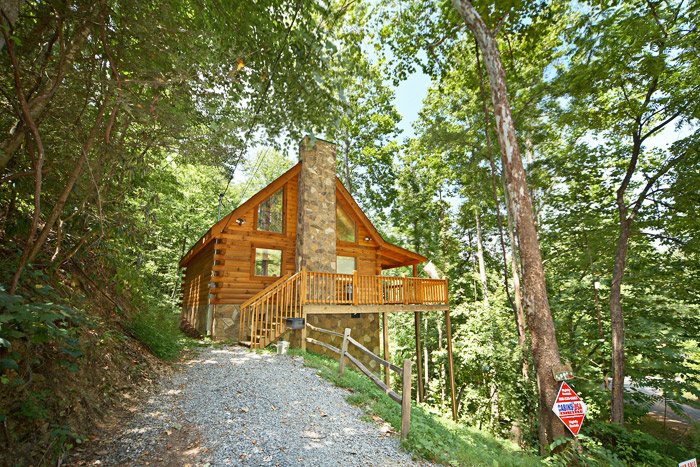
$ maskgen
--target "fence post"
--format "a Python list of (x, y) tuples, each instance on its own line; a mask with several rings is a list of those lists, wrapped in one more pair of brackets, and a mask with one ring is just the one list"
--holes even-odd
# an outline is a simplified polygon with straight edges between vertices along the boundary
[(347, 352), (348, 344), (349, 344), (348, 337), (350, 336), (351, 330), (350, 328), (345, 328), (344, 332), (343, 339), (339, 361), (339, 375), (342, 376), (344, 372), (345, 366), (345, 353)]
[(352, 287), (352, 301), (354, 306), (358, 305), (359, 299), (358, 292), (359, 288), (358, 279), (358, 274), (357, 270), (353, 270)]
[(408, 435), (410, 424), (411, 396), (411, 359), (404, 359), (403, 364), (403, 370), (402, 374), (403, 378), (402, 401), (401, 406), (401, 439), (402, 441), (406, 439)]

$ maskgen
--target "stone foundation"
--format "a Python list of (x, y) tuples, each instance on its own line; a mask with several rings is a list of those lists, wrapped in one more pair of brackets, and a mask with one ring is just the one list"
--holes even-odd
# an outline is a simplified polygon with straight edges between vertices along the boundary
[(216, 305), (214, 313), (214, 329), (213, 338), (217, 340), (225, 340), (230, 339), (236, 342), (238, 341), (240, 324), (239, 320), (240, 310), (240, 305)]
[[(379, 313), (364, 313), (358, 318), (353, 318), (348, 314), (311, 315), (307, 317), (309, 325), (337, 332), (343, 334), (346, 327), (351, 329), (350, 335), (369, 350), (382, 358), (380, 336)], [(307, 329), (307, 336), (333, 346), (339, 349), (342, 347), (342, 338), (335, 336), (317, 332)], [(358, 359), (375, 374), (380, 375), (380, 366), (355, 347), (350, 344), (349, 353)], [(301, 331), (286, 331), (281, 338), (291, 342), (292, 347), (297, 349), (301, 347)], [(331, 351), (313, 344), (307, 343), (307, 350), (327, 356), (337, 361), (339, 356)], [(354, 364), (347, 362), (354, 369)]]

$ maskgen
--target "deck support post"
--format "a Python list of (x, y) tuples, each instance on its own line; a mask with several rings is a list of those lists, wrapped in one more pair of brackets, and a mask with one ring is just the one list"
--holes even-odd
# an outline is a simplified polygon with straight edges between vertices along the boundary
[(415, 312), (415, 318), (414, 325), (415, 329), (416, 349), (417, 373), (417, 402), (424, 402), (424, 387), (422, 373), (422, 369), (423, 361), (422, 357), (421, 340), (420, 330), (421, 316), (421, 312)]
[[(416, 345), (417, 378), (417, 402), (424, 402), (424, 383), (422, 374), (423, 370), (423, 362), (421, 344), (420, 328), (421, 318), (421, 312), (415, 312), (415, 318), (414, 322)], [(412, 267), (413, 277), (417, 278), (417, 266), (415, 263)], [(422, 301), (423, 297), (422, 296), (418, 299)]]
[(453, 360), (452, 337), (450, 314), (448, 309), (445, 313), (445, 320), (447, 333), (448, 355), (449, 373), (451, 394), (452, 410), (453, 419), (455, 422), (458, 420), (455, 389), (454, 366)]
[[(387, 311), (382, 313), (383, 317), (383, 357), (385, 361), (390, 361), (389, 350), (388, 327), (388, 315)], [(385, 384), (390, 387), (390, 371), (388, 367), (384, 367), (384, 376)]]

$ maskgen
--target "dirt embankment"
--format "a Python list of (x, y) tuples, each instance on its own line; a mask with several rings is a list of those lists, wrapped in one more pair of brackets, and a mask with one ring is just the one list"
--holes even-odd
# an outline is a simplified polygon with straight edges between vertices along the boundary
[[(43, 274), (18, 292), (25, 300), (27, 310), (37, 303), (59, 302), (80, 310), (80, 324), (58, 320), (46, 325), (63, 329), (73, 342), (72, 350), (66, 351), (66, 340), (57, 338), (55, 333), (41, 333), (34, 329), (33, 339), (25, 337), (7, 339), (0, 351), (6, 364), (0, 372), (0, 466), (54, 465), (70, 451), (83, 448), (100, 428), (113, 422), (129, 401), (148, 393), (157, 378), (170, 371), (170, 366), (152, 356), (144, 346), (125, 331), (123, 324), (131, 313), (129, 304), (105, 284), (109, 284), (104, 271), (96, 264), (65, 264), (65, 268)], [(0, 306), (0, 316), (9, 316), (8, 308)], [(10, 323), (18, 329), (29, 324)], [(41, 312), (34, 321), (41, 322)]]

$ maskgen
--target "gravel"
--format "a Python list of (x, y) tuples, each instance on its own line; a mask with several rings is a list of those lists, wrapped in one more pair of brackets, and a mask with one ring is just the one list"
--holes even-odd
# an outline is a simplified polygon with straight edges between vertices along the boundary
[[(146, 402), (146, 406), (121, 430), (121, 434), (107, 445), (93, 463), (100, 465), (146, 465), (147, 454), (156, 453), (155, 462), (161, 465), (192, 460), (192, 465), (317, 466), (396, 466), (427, 465), (401, 450), (397, 435), (389, 431), (388, 425), (368, 422), (360, 419), (365, 412), (346, 403), (347, 391), (336, 387), (316, 374), (317, 370), (303, 366), (303, 358), (254, 353), (239, 347), (203, 348), (196, 357), (182, 364), (182, 371), (176, 373)], [(180, 436), (177, 448), (188, 452), (190, 457), (158, 457), (174, 431)]]

